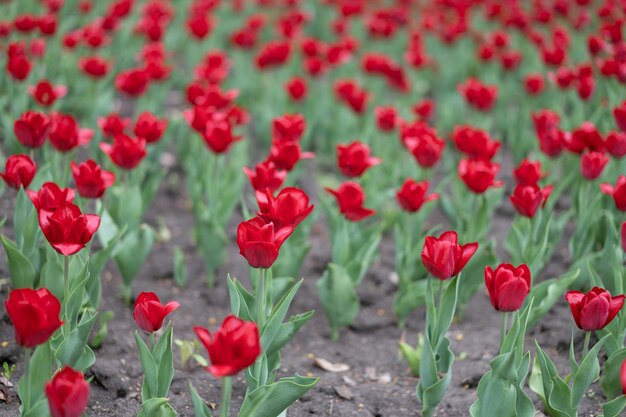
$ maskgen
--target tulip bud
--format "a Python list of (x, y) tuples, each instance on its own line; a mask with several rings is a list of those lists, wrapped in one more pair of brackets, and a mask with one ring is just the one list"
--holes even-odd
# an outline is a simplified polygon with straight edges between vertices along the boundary
[(589, 180), (593, 180), (598, 178), (601, 174), (609, 160), (607, 156), (603, 153), (599, 152), (589, 152), (584, 154), (581, 158), (580, 163), (581, 172), (583, 177)]
[(337, 164), (341, 172), (348, 177), (357, 177), (363, 174), (370, 167), (380, 164), (382, 161), (378, 158), (370, 156), (370, 150), (369, 146), (358, 141), (355, 141), (347, 145), (337, 145)]
[(470, 243), (463, 245), (458, 244), (458, 235), (454, 230), (442, 233), (439, 238), (431, 236), (427, 236), (422, 250), (421, 257), (423, 263), (427, 270), (435, 277), (441, 280), (445, 280), (459, 274), (478, 248), (478, 243)]
[(7, 159), (4, 173), (0, 172), (0, 176), (4, 181), (8, 187), (18, 189), (21, 187), (27, 188), (32, 181), (37, 171), (37, 167), (35, 163), (28, 155), (20, 154), (12, 155)]
[(526, 297), (530, 291), (531, 279), (530, 269), (525, 264), (515, 267), (510, 264), (506, 263), (498, 266), (494, 272), (491, 267), (487, 266), (484, 271), (485, 283), (488, 290), (491, 303), (496, 310), (503, 312), (510, 312), (519, 310), (522, 306)]
[(569, 304), (574, 319), (577, 325), (581, 330), (588, 331), (594, 331), (601, 330), (609, 324), (622, 309), (624, 302), (624, 295), (613, 296), (607, 291), (599, 287), (595, 287), (586, 294), (580, 291), (569, 291), (566, 295), (566, 299)]
[(152, 333), (157, 331), (162, 327), (165, 317), (177, 309), (180, 305), (177, 301), (171, 301), (164, 305), (162, 305), (158, 296), (153, 292), (141, 292), (137, 298), (134, 305), (134, 310), (133, 317), (138, 327), (148, 333)]
[(85, 381), (82, 373), (78, 372), (67, 366), (66, 366), (54, 376), (52, 380), (46, 384), (45, 391), (49, 406), (51, 417), (81, 417), (85, 411), (88, 403), (90, 390), (89, 383)]
[(338, 190), (334, 190), (327, 188), (325, 190), (335, 196), (339, 206), (340, 211), (348, 220), (356, 222), (364, 219), (377, 213), (371, 209), (363, 207), (365, 200), (365, 194), (359, 183), (347, 182), (340, 186)]

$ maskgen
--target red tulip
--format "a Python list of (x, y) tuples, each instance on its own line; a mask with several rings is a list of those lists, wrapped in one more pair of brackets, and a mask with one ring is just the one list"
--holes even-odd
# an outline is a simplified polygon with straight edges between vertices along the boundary
[(280, 187), (286, 177), (287, 173), (286, 171), (278, 170), (274, 163), (270, 161), (266, 161), (257, 164), (254, 169), (254, 171), (245, 166), (243, 170), (246, 175), (247, 175), (254, 190), (263, 191), (267, 188), (269, 188), (273, 191)]
[(272, 125), (272, 137), (274, 141), (282, 141), (295, 142), (300, 140), (306, 127), (306, 121), (303, 115), (299, 114), (286, 114), (282, 116), (275, 118)]
[(93, 56), (91, 57), (81, 58), (79, 61), (79, 68), (87, 75), (93, 78), (101, 78), (107, 75), (109, 71), (110, 66), (109, 62), (104, 59), (97, 56)]
[(8, 187), (18, 189), (21, 187), (27, 188), (32, 181), (37, 171), (37, 167), (35, 163), (28, 155), (20, 154), (12, 155), (7, 159), (4, 173), (0, 172), (0, 176), (4, 181)]
[(51, 125), (49, 133), (50, 142), (54, 148), (62, 152), (67, 152), (72, 150), (78, 146), (82, 146), (87, 144), (93, 136), (93, 130), (80, 128), (75, 119), (70, 115), (58, 113), (53, 113), (51, 116)]
[(623, 394), (626, 395), (626, 360), (624, 360), (621, 366), (620, 373), (620, 378), (622, 389)]
[(177, 301), (171, 301), (164, 305), (162, 305), (158, 296), (153, 292), (141, 292), (137, 298), (134, 305), (134, 312), (133, 317), (138, 327), (146, 332), (151, 333), (158, 331), (162, 327), (165, 317), (177, 309), (180, 305)]
[(23, 146), (31, 148), (40, 148), (44, 143), (48, 134), (50, 126), (50, 119), (43, 113), (32, 111), (27, 111), (21, 115), (21, 117), (14, 122), (14, 133), (18, 140)]
[(5, 307), (14, 327), (15, 338), (18, 345), (28, 348), (33, 348), (46, 342), (56, 331), (64, 323), (58, 319), (61, 307), (57, 298), (46, 288), (42, 288), (35, 290), (28, 288), (16, 289), (11, 291), (8, 298), (5, 302)]
[(52, 247), (58, 252), (65, 256), (70, 256), (80, 251), (91, 239), (97, 230), (100, 224), (100, 217), (92, 214), (83, 214), (78, 206), (68, 203), (56, 209), (53, 213), (43, 210), (39, 212), (39, 224), (44, 235)]
[(469, 157), (476, 159), (492, 159), (498, 151), (500, 147), (500, 142), (491, 139), (486, 131), (468, 126), (456, 126), (453, 132), (453, 140), (457, 148), (458, 149)]
[(268, 68), (280, 66), (288, 60), (291, 50), (289, 41), (271, 41), (265, 45), (256, 57), (256, 67), (262, 70)]
[(569, 151), (579, 154), (583, 153), (585, 149), (589, 149), (591, 151), (604, 151), (605, 147), (604, 140), (594, 124), (590, 122), (584, 122), (581, 126), (573, 131), (571, 135), (566, 136), (566, 140), (565, 145)]
[(599, 287), (595, 287), (586, 294), (580, 291), (568, 291), (566, 295), (566, 299), (569, 304), (574, 319), (577, 325), (581, 330), (588, 331), (594, 331), (601, 330), (609, 324), (622, 309), (624, 302), (624, 295), (613, 296), (607, 291)]
[(400, 190), (396, 194), (397, 200), (400, 205), (405, 211), (413, 213), (418, 211), (424, 203), (438, 199), (439, 195), (437, 193), (426, 196), (429, 186), (429, 181), (416, 182), (413, 179), (407, 178), (404, 182)]
[(490, 86), (482, 83), (481, 81), (474, 78), (469, 78), (465, 83), (459, 86), (459, 92), (464, 96), (468, 103), (477, 109), (483, 111), (489, 111), (493, 106), (497, 97), (498, 90), (496, 86)]
[(88, 382), (84, 378), (82, 373), (74, 370), (70, 366), (65, 366), (62, 370), (55, 374), (52, 380), (46, 384), (45, 391), (49, 406), (51, 417), (81, 417), (85, 412), (89, 399), (90, 387)]
[(443, 232), (439, 238), (431, 236), (426, 237), (424, 246), (421, 255), (422, 261), (427, 270), (435, 277), (441, 280), (445, 280), (460, 273), (463, 268), (474, 254), (478, 248), (478, 243), (470, 243), (463, 245), (458, 244), (458, 234), (454, 231)]
[(364, 219), (377, 213), (371, 209), (363, 207), (365, 200), (365, 193), (359, 184), (354, 182), (345, 182), (340, 186), (338, 190), (333, 190), (329, 188), (325, 188), (326, 191), (334, 195), (338, 203), (340, 211), (348, 220), (356, 222)]
[(233, 315), (231, 315), (225, 318), (220, 328), (212, 335), (207, 329), (200, 327), (194, 327), (194, 331), (204, 346), (209, 355), (211, 365), (205, 368), (209, 372), (216, 377), (232, 376), (243, 370), (253, 364), (261, 352), (261, 346), (258, 329), (256, 323), (243, 321)]
[(268, 188), (265, 193), (257, 191), (256, 196), (259, 209), (258, 216), (262, 218), (266, 223), (273, 223), (276, 229), (281, 229), (288, 226), (296, 227), (302, 221), (313, 211), (315, 205), (311, 205), (307, 194), (300, 189), (293, 187), (288, 187), (281, 190), (275, 198), (272, 193)]
[(376, 121), (379, 129), (384, 132), (393, 131), (396, 127), (398, 119), (398, 115), (395, 107), (389, 106), (387, 107), (378, 107), (375, 109)]
[(242, 137), (233, 135), (231, 124), (225, 120), (219, 121), (209, 121), (205, 125), (205, 131), (202, 133), (204, 142), (213, 152), (218, 154), (227, 152), (232, 144), (242, 139)]
[(602, 192), (613, 197), (616, 208), (621, 211), (626, 211), (626, 176), (621, 175), (618, 178), (615, 186), (607, 183), (603, 183), (600, 187)]
[(518, 185), (537, 185), (539, 181), (543, 176), (541, 162), (537, 161), (531, 161), (527, 159), (523, 159), (521, 163), (513, 171), (514, 176), (516, 181)]
[(559, 128), (560, 120), (559, 114), (551, 110), (544, 109), (539, 111), (532, 114), (533, 123), (535, 128), (536, 133), (540, 136), (548, 132)]
[(123, 134), (115, 136), (113, 145), (106, 143), (101, 143), (100, 146), (101, 151), (108, 155), (113, 162), (119, 167), (125, 169), (130, 170), (138, 166), (146, 155), (145, 147), (146, 143), (144, 139), (133, 139), (126, 135)]
[(113, 138), (118, 135), (124, 134), (126, 128), (130, 122), (130, 118), (122, 118), (116, 113), (112, 113), (107, 116), (98, 118), (98, 124), (104, 136), (107, 137)]
[(544, 88), (544, 80), (541, 74), (528, 74), (524, 79), (524, 83), (526, 91), (531, 95), (537, 95), (541, 94)]
[(77, 190), (82, 197), (95, 199), (102, 197), (107, 188), (111, 187), (115, 181), (115, 176), (112, 172), (104, 170), (93, 160), (89, 160), (81, 164), (71, 163), (71, 168)]
[(72, 203), (75, 196), (74, 190), (67, 188), (61, 189), (56, 183), (50, 182), (46, 182), (39, 191), (35, 192), (30, 190), (26, 190), (30, 198), (38, 213), (42, 210), (50, 212), (53, 212), (67, 203)]
[(367, 103), (369, 99), (369, 93), (360, 87), (352, 80), (340, 80), (335, 83), (334, 87), (335, 93), (339, 100), (343, 101), (346, 104), (355, 112), (361, 114), (365, 111)]
[(609, 160), (609, 158), (603, 153), (594, 151), (583, 154), (580, 161), (581, 172), (583, 177), (589, 180), (593, 180), (598, 178), (601, 174)]
[(487, 160), (463, 159), (459, 162), (458, 169), (458, 175), (472, 192), (479, 194), (484, 192), (491, 187), (498, 187), (503, 185), (503, 181), (495, 181), (495, 178), (499, 170), (499, 164), (491, 162)]
[(212, 23), (210, 19), (207, 15), (203, 14), (196, 13), (189, 17), (186, 23), (187, 28), (191, 35), (197, 39), (204, 39), (208, 35), (212, 28)]
[(510, 264), (506, 263), (498, 266), (495, 271), (488, 265), (484, 271), (485, 284), (488, 290), (491, 303), (496, 310), (503, 312), (510, 312), (519, 310), (522, 306), (526, 297), (530, 291), (531, 279), (531, 274), (529, 268), (525, 264), (515, 267)]
[(357, 177), (363, 174), (370, 167), (380, 164), (381, 160), (378, 158), (370, 156), (370, 150), (369, 146), (358, 141), (355, 141), (347, 145), (337, 144), (337, 155), (338, 159), (337, 164), (343, 175), (350, 177)]
[(432, 168), (439, 160), (445, 147), (445, 142), (437, 136), (437, 132), (421, 121), (415, 123), (401, 126), (401, 140), (404, 145), (412, 154), (416, 159), (420, 166), (426, 168)]
[(607, 134), (605, 143), (607, 150), (609, 154), (616, 158), (621, 158), (626, 156), (626, 132), (611, 132)]
[(30, 95), (42, 106), (51, 106), (56, 100), (65, 96), (67, 92), (67, 88), (61, 85), (57, 86), (53, 86), (50, 82), (46, 80), (42, 80), (35, 86), (29, 86), (28, 90)]
[(267, 160), (274, 163), (277, 169), (287, 171), (291, 171), (297, 163), (302, 159), (308, 159), (312, 158), (316, 155), (311, 152), (302, 152), (300, 144), (298, 142), (286, 141), (273, 141), (270, 150), (270, 154)]
[(144, 139), (148, 144), (156, 142), (161, 138), (168, 125), (168, 121), (165, 119), (159, 120), (152, 114), (148, 112), (142, 112), (137, 119), (134, 130), (134, 134), (139, 138)]
[(520, 185), (522, 184), (516, 186), (513, 193), (510, 197), (511, 202), (519, 214), (526, 217), (533, 218), (538, 208), (545, 206), (548, 198), (553, 188), (552, 186), (548, 186), (542, 189), (537, 185)]
[(119, 91), (128, 95), (128, 96), (135, 97), (142, 95), (148, 87), (150, 79), (145, 69), (132, 69), (123, 71), (118, 74), (115, 79), (115, 85), (118, 90)]
[(247, 221), (240, 223), (237, 230), (237, 243), (240, 250), (240, 254), (246, 259), (251, 267), (256, 268), (270, 268), (278, 256), (280, 248), (284, 241), (290, 236), (294, 229), (294, 226), (287, 226), (277, 229), (272, 222), (266, 223), (261, 217), (256, 217)]
[(428, 120), (432, 118), (434, 114), (435, 108), (435, 103), (433, 100), (425, 99), (415, 105), (412, 109), (417, 116), (423, 120)]
[(23, 55), (17, 55), (8, 58), (6, 70), (15, 80), (22, 81), (26, 79), (30, 73), (32, 66), (31, 62)]
[(290, 97), (294, 102), (298, 102), (306, 98), (307, 94), (307, 85), (304, 79), (299, 77), (294, 77), (286, 83), (284, 87)]
[(613, 115), (616, 123), (619, 128), (622, 132), (626, 132), (626, 101), (624, 101), (618, 106), (613, 109)]

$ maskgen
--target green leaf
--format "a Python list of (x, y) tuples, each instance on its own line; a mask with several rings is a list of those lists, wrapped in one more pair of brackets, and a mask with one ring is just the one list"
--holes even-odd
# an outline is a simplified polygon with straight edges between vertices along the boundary
[(193, 386), (191, 382), (189, 384), (189, 388), (191, 395), (192, 402), (194, 407), (194, 417), (212, 417), (212, 416), (206, 403), (200, 396), (194, 386)]
[(576, 280), (580, 273), (580, 269), (576, 269), (567, 272), (557, 278), (551, 278), (532, 286), (528, 299), (533, 298), (535, 301), (534, 306), (530, 314), (528, 327), (531, 328), (551, 309), (558, 300), (562, 298), (565, 291)]
[(141, 399), (145, 401), (151, 398), (153, 398), (158, 391), (158, 369), (157, 364), (149, 348), (141, 338), (138, 332), (135, 330), (135, 338), (138, 349), (138, 354), (144, 373), (142, 392), (146, 397)]
[(602, 405), (603, 409), (604, 415), (603, 417), (618, 417), (623, 416), (622, 412), (626, 407), (626, 396), (622, 395), (623, 396), (618, 397), (613, 400)]
[(174, 375), (173, 354), (172, 346), (173, 334), (171, 323), (165, 332), (159, 339), (153, 351), (153, 356), (158, 368), (158, 378), (157, 385), (158, 387), (157, 396), (162, 397), (166, 397), (168, 393)]
[(13, 288), (34, 288), (36, 277), (36, 271), (29, 259), (20, 252), (12, 241), (4, 236), (0, 236), (3, 245), (6, 252), (11, 276), (12, 280)]
[(593, 382), (599, 376), (600, 368), (598, 357), (599, 352), (601, 348), (606, 341), (608, 336), (606, 336), (599, 340), (583, 359), (578, 369), (573, 378), (571, 400), (572, 406), (577, 408), (585, 393)]
[(141, 410), (137, 417), (173, 417), (178, 416), (176, 412), (169, 403), (167, 398), (152, 398), (142, 402), (141, 406)]
[(411, 371), (414, 376), (419, 377), (421, 359), (424, 346), (424, 337), (421, 333), (418, 337), (418, 343), (416, 348), (413, 347), (403, 342), (399, 342), (399, 348), (402, 355), (405, 360), (409, 366)]
[(130, 286), (132, 282), (139, 272), (150, 252), (154, 243), (156, 234), (152, 228), (147, 225), (143, 225), (138, 229), (126, 235), (124, 239), (116, 245), (114, 253), (115, 260), (117, 264), (126, 286)]
[(288, 293), (284, 295), (284, 296), (274, 308), (262, 330), (261, 337), (261, 344), (265, 353), (269, 347), (278, 333), (281, 325), (286, 316), (292, 301), (301, 285), (304, 280), (300, 280), (292, 286)]
[(312, 318), (314, 311), (310, 311), (308, 312), (292, 316), (291, 316), (287, 322), (281, 324), (278, 332), (267, 349), (268, 356), (279, 352), (284, 346), (288, 344), (295, 334)]
[(334, 263), (330, 263), (327, 268), (322, 277), (317, 281), (316, 285), (321, 304), (325, 314), (331, 326), (334, 339), (338, 338), (338, 331), (342, 327), (353, 323), (360, 309), (360, 303), (354, 287), (354, 282), (343, 267)]
[(107, 243), (104, 248), (94, 253), (89, 256), (89, 265), (90, 279), (86, 286), (86, 290), (92, 307), (97, 308), (100, 306), (101, 294), (101, 275), (105, 267), (107, 262), (111, 257), (118, 243), (127, 228), (123, 227), (114, 236), (107, 240)]
[(179, 288), (184, 288), (187, 281), (187, 272), (185, 262), (185, 256), (180, 247), (176, 246), (174, 249), (174, 280), (176, 284)]
[(294, 402), (305, 394), (318, 383), (318, 378), (298, 376), (297, 374), (293, 377), (284, 378), (279, 381), (272, 384), (261, 386), (249, 393), (245, 398), (238, 415), (240, 417), (277, 417)]
[(227, 281), (231, 306), (234, 315), (245, 321), (252, 321), (253, 314), (256, 304), (253, 295), (246, 290), (237, 279), (232, 279), (229, 274)]
[[(76, 369), (84, 370), (93, 364), (93, 362), (89, 363), (85, 366), (85, 362), (95, 360), (95, 356), (87, 344), (89, 337), (97, 316), (96, 312), (89, 310), (84, 312), (79, 324), (71, 329), (70, 333), (64, 337), (56, 350), (55, 355), (57, 359), (61, 364), (71, 366)], [(81, 366), (77, 365), (80, 361)]]
[[(22, 406), (26, 410), (31, 410), (32, 406), (42, 397), (44, 397), (44, 388), (45, 384), (51, 377), (51, 371), (54, 359), (51, 351), (49, 341), (35, 348), (30, 361), (29, 373), (21, 378), (18, 387), (18, 394), (23, 402), (25, 398), (26, 387), (29, 386), (29, 400)], [(37, 414), (31, 412), (33, 417)]]

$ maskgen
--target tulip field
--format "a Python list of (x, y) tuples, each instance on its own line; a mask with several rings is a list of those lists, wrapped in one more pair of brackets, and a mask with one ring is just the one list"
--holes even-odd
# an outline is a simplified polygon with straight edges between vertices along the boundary
[(0, 417), (287, 417), (626, 417), (626, 51), (626, 0), (0, 0)]

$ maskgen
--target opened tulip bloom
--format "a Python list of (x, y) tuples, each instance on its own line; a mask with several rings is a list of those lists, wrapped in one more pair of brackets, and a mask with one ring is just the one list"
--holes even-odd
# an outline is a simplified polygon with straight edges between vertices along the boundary
[(603, 329), (615, 318), (622, 308), (624, 303), (624, 295), (613, 296), (607, 291), (599, 287), (595, 287), (586, 294), (580, 291), (569, 291), (566, 295), (566, 299), (569, 304), (574, 319), (577, 325), (581, 330), (588, 331), (595, 331)]
[(137, 298), (134, 305), (134, 312), (133, 317), (138, 327), (148, 333), (152, 333), (157, 331), (162, 327), (165, 317), (177, 309), (181, 305), (175, 301), (171, 301), (164, 305), (160, 301), (159, 297), (153, 292), (141, 292)]
[(51, 417), (81, 417), (85, 412), (89, 399), (90, 389), (89, 384), (84, 378), (83, 374), (66, 365), (63, 369), (55, 374), (52, 380), (47, 383), (45, 387), (45, 393), (48, 401)]
[(36, 290), (25, 288), (23, 289), (16, 289), (11, 291), (8, 298), (5, 302), (5, 307), (10, 318), (13, 324), (15, 336), (17, 344), (27, 348), (32, 348), (44, 343), (50, 338), (63, 323), (59, 318), (61, 307), (59, 300), (47, 289), (43, 288)]
[(71, 168), (76, 187), (80, 195), (85, 198), (91, 198), (93, 199), (102, 197), (105, 191), (115, 183), (115, 176), (112, 172), (104, 170), (93, 160), (89, 160), (78, 165), (74, 162), (71, 163)]
[(210, 362), (210, 366), (204, 368), (214, 376), (219, 378), (234, 375), (245, 369), (254, 363), (261, 352), (259, 333), (256, 323), (243, 321), (233, 315), (226, 317), (218, 330), (213, 335), (207, 329), (200, 327), (194, 327), (194, 331), (209, 354)]
[(519, 214), (525, 217), (532, 218), (534, 217), (539, 207), (544, 207), (550, 194), (551, 194), (553, 187), (551, 186), (547, 186), (542, 189), (537, 185), (517, 185), (514, 190), (513, 194), (509, 198), (514, 207)]
[(292, 142), (300, 140), (306, 127), (306, 119), (300, 114), (286, 114), (282, 116), (275, 118), (272, 125), (272, 139), (275, 141), (283, 141)]
[(452, 138), (457, 149), (466, 155), (470, 158), (479, 159), (492, 159), (500, 148), (500, 142), (492, 139), (486, 131), (469, 126), (459, 126), (454, 129)]
[(146, 143), (144, 139), (134, 139), (126, 135), (122, 134), (116, 136), (112, 145), (108, 143), (101, 143), (100, 148), (104, 153), (108, 155), (113, 162), (119, 167), (123, 169), (130, 170), (138, 166), (146, 155), (146, 151), (145, 147)]
[(34, 86), (29, 86), (28, 91), (31, 96), (42, 106), (51, 106), (58, 99), (64, 97), (67, 93), (67, 87), (62, 85), (54, 86), (47, 80), (42, 80)]
[(56, 183), (48, 182), (43, 184), (42, 188), (37, 192), (29, 190), (27, 192), (38, 213), (42, 210), (50, 212), (53, 212), (67, 203), (72, 203), (75, 196), (74, 190), (69, 188), (60, 188)]
[(346, 182), (339, 187), (339, 189), (335, 190), (326, 187), (325, 190), (335, 196), (339, 206), (340, 211), (348, 220), (356, 222), (364, 219), (375, 214), (375, 210), (364, 207), (365, 199), (365, 193), (359, 184), (354, 182)]
[(626, 211), (626, 176), (620, 174), (620, 177), (618, 178), (615, 186), (605, 183), (601, 184), (601, 191), (605, 194), (612, 196), (616, 208), (621, 211)]
[(478, 248), (478, 243), (470, 243), (463, 245), (458, 244), (458, 235), (454, 230), (442, 233), (439, 238), (427, 235), (421, 255), (422, 262), (428, 271), (435, 277), (441, 280), (445, 280), (459, 274)]
[(531, 274), (529, 268), (525, 264), (515, 267), (510, 264), (506, 263), (498, 266), (495, 271), (488, 265), (484, 271), (485, 284), (487, 288), (492, 306), (497, 310), (503, 312), (510, 312), (519, 310), (522, 306), (526, 297), (530, 291), (531, 281)]
[(537, 185), (543, 176), (541, 162), (537, 161), (531, 161), (525, 158), (513, 171), (514, 176), (516, 181), (518, 185), (529, 186)]
[(80, 128), (73, 116), (59, 113), (51, 114), (51, 124), (49, 134), (50, 142), (54, 148), (61, 152), (68, 152), (79, 146), (87, 145), (93, 136), (93, 131), (89, 129)]
[(265, 161), (255, 165), (254, 170), (247, 167), (242, 168), (248, 178), (254, 190), (263, 191), (267, 188), (269, 188), (273, 191), (279, 188), (283, 183), (286, 177), (287, 172), (283, 170), (279, 170), (273, 162), (269, 161)]
[(30, 184), (35, 176), (37, 171), (37, 167), (34, 161), (27, 155), (21, 154), (12, 155), (7, 159), (4, 173), (0, 172), (0, 176), (9, 188), (19, 189), (21, 187), (27, 188)]
[(288, 187), (281, 190), (275, 198), (268, 188), (265, 193), (257, 192), (256, 195), (259, 208), (258, 216), (268, 223), (273, 223), (276, 228), (279, 229), (290, 226), (295, 227), (309, 215), (314, 210), (314, 205), (310, 204), (309, 196), (303, 191), (295, 187)]
[(495, 178), (499, 171), (499, 164), (488, 161), (488, 160), (463, 159), (459, 162), (458, 169), (458, 174), (469, 190), (477, 194), (483, 193), (491, 187), (498, 187), (503, 185), (503, 181), (496, 181)]
[(268, 161), (273, 162), (277, 169), (280, 170), (291, 171), (300, 160), (313, 158), (315, 154), (311, 152), (302, 152), (300, 143), (293, 141), (274, 141), (270, 149), (270, 154)]
[(138, 117), (134, 129), (134, 133), (137, 137), (145, 140), (148, 144), (157, 142), (162, 136), (168, 125), (168, 121), (165, 119), (162, 120), (157, 118), (151, 113), (147, 112), (143, 112)]
[(27, 111), (21, 115), (21, 117), (14, 122), (14, 133), (19, 142), (24, 146), (30, 148), (39, 148), (44, 144), (48, 134), (50, 126), (50, 119), (46, 114), (34, 111)]
[(240, 223), (237, 230), (237, 243), (241, 254), (248, 262), (251, 267), (256, 268), (270, 268), (278, 256), (280, 248), (284, 241), (290, 236), (294, 229), (294, 226), (286, 226), (277, 230), (272, 222), (266, 223), (261, 217), (256, 217), (244, 222)]
[(370, 147), (358, 141), (355, 141), (347, 145), (337, 145), (337, 164), (343, 175), (350, 177), (357, 177), (363, 174), (370, 167), (380, 164), (382, 161), (378, 158), (370, 156)]
[(413, 179), (407, 178), (404, 182), (400, 190), (396, 192), (396, 197), (399, 204), (402, 208), (404, 210), (411, 213), (418, 212), (424, 203), (438, 199), (439, 195), (435, 193), (435, 194), (426, 195), (429, 187), (429, 181), (416, 182)]
[(52, 212), (39, 211), (39, 224), (44, 235), (50, 244), (56, 251), (65, 256), (70, 256), (80, 251), (90, 241), (100, 225), (100, 217), (92, 214), (83, 214), (78, 206), (68, 203)]

